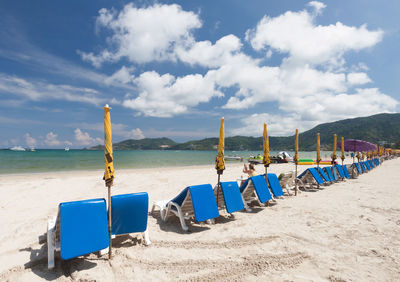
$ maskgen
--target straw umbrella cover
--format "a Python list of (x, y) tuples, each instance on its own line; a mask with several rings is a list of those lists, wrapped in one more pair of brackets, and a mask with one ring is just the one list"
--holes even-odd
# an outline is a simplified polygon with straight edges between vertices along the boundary
[(109, 259), (113, 258), (112, 257), (111, 228), (111, 186), (113, 185), (114, 175), (113, 157), (112, 138), (111, 126), (110, 113), (111, 108), (107, 105), (105, 105), (104, 110), (104, 131), (105, 135), (104, 139), (105, 151), (104, 149), (105, 157), (105, 171), (104, 176), (105, 184), (108, 189), (108, 227), (110, 244), (109, 247)]
[(267, 124), (265, 123), (264, 122), (263, 140), (263, 163), (265, 167), (265, 172), (266, 174), (265, 178), (267, 179), (267, 169), (269, 165), (271, 162), (269, 154), (269, 139), (267, 129)]
[(338, 135), (334, 134), (333, 150), (332, 157), (332, 164), (333, 166), (337, 157), (336, 155), (337, 141), (337, 136)]
[(218, 149), (218, 153), (216, 159), (216, 165), (215, 167), (217, 171), (218, 177), (218, 188), (220, 184), (220, 175), (223, 174), (223, 170), (225, 170), (224, 150), (224, 118), (221, 118), (221, 122), (219, 140)]
[(344, 137), (341, 137), (341, 154), (342, 164), (342, 166), (345, 158), (344, 147)]
[[(317, 156), (316, 163), (317, 161), (317, 166), (319, 169), (319, 164), (321, 160), (320, 151), (320, 133), (317, 133)], [(319, 184), (317, 186), (319, 189)]]
[(299, 149), (298, 142), (298, 129), (296, 129), (295, 140), (295, 153), (294, 157), (295, 169), (295, 195), (296, 197), (298, 192), (297, 181), (297, 167), (299, 158), (298, 149)]

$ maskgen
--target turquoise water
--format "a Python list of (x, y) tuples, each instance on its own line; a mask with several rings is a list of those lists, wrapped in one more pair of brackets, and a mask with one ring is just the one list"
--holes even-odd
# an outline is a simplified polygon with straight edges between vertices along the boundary
[[(99, 170), (104, 169), (104, 151), (99, 151), (73, 150), (68, 151), (60, 150), (37, 150), (33, 152), (28, 151), (18, 152), (20, 151), (0, 150), (0, 174), (19, 173), (45, 172), (54, 171), (91, 170)], [(114, 163), (115, 169), (134, 168), (165, 167), (199, 165), (214, 165), (216, 155), (218, 151), (169, 151), (148, 150), (144, 151), (114, 151)], [(245, 160), (252, 155), (262, 154), (262, 151), (226, 151), (224, 155), (229, 156), (237, 155), (241, 157)], [(315, 152), (299, 152), (300, 158), (315, 158)], [(321, 152), (322, 159), (329, 159), (330, 152)], [(270, 151), (271, 156), (279, 154), (277, 151)], [(288, 153), (293, 156), (293, 151)]]

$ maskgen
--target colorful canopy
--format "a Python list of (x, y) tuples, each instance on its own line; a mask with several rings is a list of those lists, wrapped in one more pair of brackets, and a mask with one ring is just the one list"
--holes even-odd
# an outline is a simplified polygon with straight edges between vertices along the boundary
[[(377, 149), (377, 145), (374, 144), (366, 141), (353, 139), (348, 139), (344, 140), (344, 150), (347, 152), (360, 152), (365, 151), (363, 152), (369, 151), (373, 151)], [(341, 141), (340, 144), (341, 146)]]
[(218, 154), (216, 160), (216, 169), (218, 174), (222, 174), (224, 169), (225, 169), (224, 150), (224, 118), (222, 118), (221, 121), (220, 132), (218, 148)]
[(109, 187), (113, 185), (114, 173), (113, 158), (112, 137), (111, 127), (110, 112), (110, 108), (107, 104), (104, 108), (104, 130), (105, 136), (104, 141), (105, 147), (104, 151), (105, 155), (105, 171), (104, 178), (106, 186)]
[(263, 140), (263, 162), (264, 166), (268, 167), (271, 162), (269, 154), (269, 141), (267, 129), (267, 124), (265, 123), (264, 122)]

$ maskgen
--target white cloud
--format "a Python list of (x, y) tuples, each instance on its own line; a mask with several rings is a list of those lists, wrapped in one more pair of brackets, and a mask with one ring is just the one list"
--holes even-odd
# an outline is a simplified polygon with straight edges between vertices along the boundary
[(139, 92), (139, 96), (134, 99), (128, 99), (123, 102), (123, 106), (133, 109), (142, 113), (147, 116), (168, 117), (179, 114), (186, 113), (190, 107), (194, 107), (203, 102), (209, 102), (212, 97), (222, 96), (222, 93), (215, 90), (215, 86), (213, 81), (199, 74), (175, 78), (175, 77), (169, 74), (160, 75), (155, 71), (142, 73), (139, 77), (135, 79)]
[(325, 7), (326, 9), (326, 5), (324, 3), (317, 1), (312, 1), (308, 3), (308, 6), (313, 7), (315, 9), (315, 13), (318, 14), (320, 14)]
[(372, 82), (371, 80), (366, 73), (359, 72), (357, 73), (348, 73), (347, 76), (347, 80), (350, 85), (360, 85)]
[(132, 73), (134, 69), (135, 68), (131, 67), (128, 68), (124, 66), (109, 77), (105, 80), (107, 84), (110, 84), (114, 82), (119, 82), (125, 84), (132, 82), (133, 78), (134, 80), (134, 76)]
[(58, 85), (47, 83), (40, 81), (29, 81), (16, 76), (11, 76), (0, 72), (0, 91), (24, 98), (33, 101), (41, 101), (50, 99), (55, 100), (61, 100), (75, 102), (87, 103), (97, 105), (104, 103), (104, 99), (99, 97), (99, 93), (93, 89), (76, 87), (68, 85)]
[(96, 66), (100, 66), (104, 61), (118, 61), (120, 58), (125, 57), (132, 62), (143, 63), (154, 61), (161, 61), (174, 58), (173, 50), (176, 45), (184, 45), (192, 40), (191, 30), (202, 26), (201, 22), (195, 13), (182, 10), (181, 6), (175, 4), (171, 5), (165, 5), (157, 4), (144, 8), (138, 8), (131, 4), (127, 4), (119, 14), (112, 10), (100, 9), (97, 21), (98, 27), (104, 27), (112, 31), (113, 35), (106, 40), (111, 43), (110, 49), (103, 50), (98, 56), (91, 53), (80, 52), (83, 59), (92, 63)]
[(141, 129), (139, 128), (135, 128), (137, 129), (132, 129), (130, 132), (129, 138), (137, 140), (144, 139), (145, 137)]
[(34, 148), (35, 147), (37, 143), (36, 139), (32, 137), (29, 133), (26, 133), (24, 136), (26, 145), (31, 148)]
[[(381, 40), (384, 32), (380, 30), (372, 31), (368, 30), (366, 24), (359, 27), (347, 26), (340, 22), (326, 26), (314, 24), (314, 15), (304, 10), (299, 12), (293, 12), (289, 11), (277, 17), (273, 18), (266, 16), (260, 21), (255, 29), (247, 31), (246, 38), (255, 50), (262, 50), (268, 47), (282, 53), (288, 53), (290, 61), (301, 63), (317, 64), (328, 63), (335, 65), (343, 64), (343, 54), (348, 51), (356, 51), (373, 46)], [(313, 1), (313, 6), (316, 7), (318, 2)]]
[(57, 146), (61, 144), (61, 143), (58, 139), (58, 135), (52, 132), (49, 132), (46, 136), (44, 142), (46, 145), (51, 146)]
[(77, 128), (74, 130), (75, 140), (77, 143), (78, 144), (84, 146), (101, 144), (104, 141), (100, 138), (92, 138), (88, 132), (84, 132), (82, 131), (78, 128)]

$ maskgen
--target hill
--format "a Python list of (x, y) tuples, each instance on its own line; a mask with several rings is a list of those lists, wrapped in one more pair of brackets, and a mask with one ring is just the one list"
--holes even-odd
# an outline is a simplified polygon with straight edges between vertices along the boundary
[[(365, 117), (342, 120), (330, 123), (321, 124), (309, 130), (299, 134), (299, 149), (303, 151), (311, 151), (316, 149), (316, 139), (317, 133), (320, 133), (321, 139), (321, 149), (326, 150), (331, 150), (333, 141), (333, 134), (337, 134), (339, 141), (342, 136), (346, 139), (359, 139), (368, 141), (373, 143), (384, 142), (391, 144), (400, 141), (400, 113), (394, 114), (381, 114)], [(200, 140), (189, 141), (184, 143), (177, 143), (168, 138), (147, 138), (139, 140), (127, 140), (113, 144), (114, 150), (149, 150), (153, 149), (190, 150), (215, 150), (218, 143), (218, 138), (207, 138)], [(233, 150), (237, 151), (244, 150), (262, 150), (262, 137), (233, 136), (225, 138), (225, 150)], [(294, 135), (286, 137), (275, 137), (271, 136), (269, 139), (271, 150), (294, 150)], [(90, 148), (92, 150), (97, 150), (105, 148), (101, 145)]]

